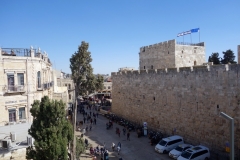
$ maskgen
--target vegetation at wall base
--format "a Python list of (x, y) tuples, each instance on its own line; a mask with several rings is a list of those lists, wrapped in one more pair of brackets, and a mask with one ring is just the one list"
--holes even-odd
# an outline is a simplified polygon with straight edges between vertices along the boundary
[(54, 100), (50, 100), (48, 96), (44, 96), (41, 101), (35, 100), (30, 111), (33, 117), (33, 122), (30, 129), (28, 131), (29, 135), (31, 135), (34, 139), (34, 146), (27, 147), (26, 155), (26, 159), (41, 160), (68, 160), (68, 151), (67, 147), (69, 143), (73, 140), (73, 131), (71, 123), (67, 120), (66, 116), (65, 105), (60, 99), (60, 101)]
[(85, 145), (83, 138), (78, 139), (77, 137), (76, 140), (76, 158), (79, 159), (81, 154), (84, 153), (85, 153), (86, 150)]

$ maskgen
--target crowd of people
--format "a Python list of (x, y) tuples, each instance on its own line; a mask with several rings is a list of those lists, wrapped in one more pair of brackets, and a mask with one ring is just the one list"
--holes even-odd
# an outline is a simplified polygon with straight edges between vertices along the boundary
[[(82, 106), (81, 109), (78, 109), (78, 113), (82, 114), (83, 116), (83, 117), (82, 121), (78, 121), (76, 125), (77, 125), (78, 131), (81, 131), (82, 133), (82, 137), (88, 132), (92, 130), (93, 129), (93, 125), (97, 125), (97, 119), (99, 114), (96, 108), (92, 105), (84, 105), (86, 106)], [(101, 147), (98, 145), (95, 147), (89, 147), (89, 151), (93, 158), (93, 160), (97, 160), (97, 156), (101, 156), (101, 160), (108, 160), (109, 158), (109, 152), (107, 148), (106, 149), (105, 141)], [(119, 141), (116, 147), (117, 154), (120, 155), (121, 148), (121, 144)], [(106, 124), (107, 129), (113, 127), (113, 123), (114, 122), (110, 121)], [(115, 151), (115, 142), (114, 144), (113, 142), (111, 147), (113, 152)], [(85, 146), (88, 147), (89, 145), (87, 138), (85, 138)], [(131, 141), (130, 140), (130, 134), (128, 131), (127, 136), (127, 140)], [(123, 133), (124, 137), (126, 133), (126, 129), (124, 128), (123, 128)], [(119, 136), (120, 138), (120, 130), (118, 127), (118, 132), (116, 132)], [(120, 156), (119, 160), (123, 160)]]

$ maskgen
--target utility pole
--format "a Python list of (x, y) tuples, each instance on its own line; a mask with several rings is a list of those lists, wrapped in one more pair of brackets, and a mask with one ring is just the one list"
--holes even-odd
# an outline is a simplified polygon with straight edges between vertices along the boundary
[(74, 113), (73, 128), (74, 132), (73, 147), (73, 151), (72, 160), (75, 160), (76, 158), (76, 133), (75, 135), (76, 128), (76, 124), (77, 110), (77, 93), (76, 88), (77, 86), (75, 82), (75, 98)]

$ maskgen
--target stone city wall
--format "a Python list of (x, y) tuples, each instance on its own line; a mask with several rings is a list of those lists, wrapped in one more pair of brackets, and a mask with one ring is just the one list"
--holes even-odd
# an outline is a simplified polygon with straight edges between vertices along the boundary
[(185, 141), (194, 145), (202, 144), (207, 146), (211, 149), (225, 150), (225, 144), (229, 139), (229, 122), (219, 116), (219, 112), (224, 112), (235, 119), (235, 148), (240, 150), (240, 87), (240, 65), (235, 65), (198, 66), (193, 67), (173, 68), (162, 69), (119, 72), (112, 73), (112, 80), (113, 84), (112, 95), (112, 112), (132, 121), (140, 123), (147, 122), (149, 127), (160, 131), (169, 135), (175, 134), (183, 136)]

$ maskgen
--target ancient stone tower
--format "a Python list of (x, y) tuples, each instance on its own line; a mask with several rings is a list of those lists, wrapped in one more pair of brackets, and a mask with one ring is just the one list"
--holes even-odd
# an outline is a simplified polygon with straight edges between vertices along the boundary
[(179, 43), (174, 40), (170, 40), (168, 41), (152, 45), (146, 46), (140, 48), (139, 58), (139, 62), (140, 70), (147, 69), (152, 69), (169, 68), (188, 67), (192, 66), (201, 65), (206, 62), (205, 57), (205, 47), (204, 42), (195, 44)]

